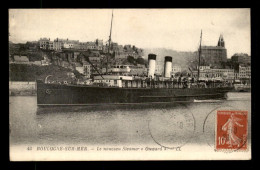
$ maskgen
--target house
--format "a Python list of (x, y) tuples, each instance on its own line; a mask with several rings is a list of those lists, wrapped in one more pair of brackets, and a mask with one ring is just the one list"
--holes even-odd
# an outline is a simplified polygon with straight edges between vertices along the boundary
[(45, 50), (49, 48), (50, 37), (49, 39), (47, 38), (40, 38), (39, 42), (40, 46), (41, 49), (45, 49)]
[(103, 40), (96, 39), (96, 46), (97, 50), (102, 50), (103, 48)]
[(53, 48), (55, 51), (59, 51), (63, 48), (63, 44), (64, 44), (62, 39), (58, 39), (58, 38), (54, 40), (53, 44)]
[(86, 63), (87, 64), (83, 64), (84, 69), (84, 73), (83, 73), (87, 78), (91, 78), (90, 77), (92, 73), (91, 70), (92, 72), (92, 66), (91, 65)]
[(50, 50), (54, 50), (54, 42), (53, 41), (49, 41), (49, 44), (48, 49)]
[(79, 40), (70, 40), (66, 39), (68, 40), (64, 41), (63, 48), (67, 48), (68, 49), (74, 48), (75, 45), (79, 44)]
[(65, 42), (64, 44), (64, 48), (74, 48), (74, 44), (73, 43)]
[(242, 79), (240, 78), (245, 79), (251, 79), (251, 66), (247, 66), (242, 64), (240, 65), (239, 66), (239, 78)]
[(117, 50), (118, 46), (118, 43), (113, 43), (112, 41), (111, 45), (111, 49), (114, 51)]
[(95, 42), (88, 42), (86, 43), (87, 49), (96, 49), (96, 45)]
[(244, 64), (248, 64), (251, 63), (251, 57), (247, 55), (249, 54), (243, 53), (236, 53), (231, 57), (231, 61), (234, 63)]
[(87, 47), (87, 42), (79, 42), (78, 44), (74, 44), (74, 49), (85, 50), (89, 49)]

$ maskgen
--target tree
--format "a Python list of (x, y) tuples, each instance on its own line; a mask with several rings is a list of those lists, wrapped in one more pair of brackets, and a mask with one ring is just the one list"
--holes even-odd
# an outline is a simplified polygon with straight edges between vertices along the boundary
[(145, 64), (145, 60), (142, 58), (137, 58), (136, 62), (138, 63), (136, 64), (140, 64), (144, 65)]
[(136, 64), (134, 63), (136, 62), (133, 56), (128, 56), (127, 59), (128, 62), (132, 64)]
[(75, 76), (77, 79), (81, 78), (81, 74), (76, 70), (73, 70), (73, 72)]

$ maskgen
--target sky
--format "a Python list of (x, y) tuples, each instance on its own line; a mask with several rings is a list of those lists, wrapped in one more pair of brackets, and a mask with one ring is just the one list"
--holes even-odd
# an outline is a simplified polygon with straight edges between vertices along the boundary
[[(216, 46), (221, 33), (224, 37), (228, 58), (229, 58), (235, 53), (246, 53), (251, 55), (250, 11), (250, 9), (236, 9), (231, 9), (113, 9), (113, 18), (112, 41), (122, 45), (131, 44), (141, 48), (165, 48), (180, 51), (195, 51), (199, 48), (200, 34), (202, 29), (202, 45)], [(56, 38), (67, 38), (73, 40), (79, 40), (80, 42), (93, 41), (98, 38), (106, 42), (109, 36), (112, 12), (112, 9), (9, 9), (9, 40), (15, 43), (23, 43), (30, 41), (38, 40), (44, 36), (53, 40)]]

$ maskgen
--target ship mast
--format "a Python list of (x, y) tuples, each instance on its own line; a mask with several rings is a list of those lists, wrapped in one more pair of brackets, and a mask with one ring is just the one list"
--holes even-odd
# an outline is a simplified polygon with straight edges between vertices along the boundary
[[(110, 33), (108, 43), (109, 43), (108, 48), (108, 55), (110, 55), (110, 51), (111, 37), (112, 29), (113, 15), (113, 9), (112, 11), (112, 15), (111, 22)], [(108, 67), (108, 57), (107, 55), (107, 60), (106, 69), (106, 73), (107, 75)]]
[(201, 29), (200, 43), (199, 52), (199, 56), (198, 69), (198, 79), (197, 79), (199, 82), (200, 72), (200, 62), (201, 48), (202, 35), (202, 31)]

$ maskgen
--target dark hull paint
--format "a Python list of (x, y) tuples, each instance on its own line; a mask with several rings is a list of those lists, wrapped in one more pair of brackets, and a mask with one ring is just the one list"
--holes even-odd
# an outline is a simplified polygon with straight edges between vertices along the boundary
[(251, 92), (251, 88), (240, 88), (238, 89), (234, 89), (233, 92)]
[(71, 105), (75, 106), (90, 105), (120, 105), (131, 104), (162, 103), (169, 103), (191, 101), (195, 100), (214, 99), (222, 99), (226, 97), (226, 93), (232, 90), (232, 87), (214, 88), (187, 88), (183, 89), (179, 88), (170, 89), (164, 88), (128, 88), (106, 87), (81, 86), (75, 85), (68, 85), (46, 84), (40, 81), (37, 81), (37, 102), (38, 106), (43, 106), (50, 105), (54, 106)]

